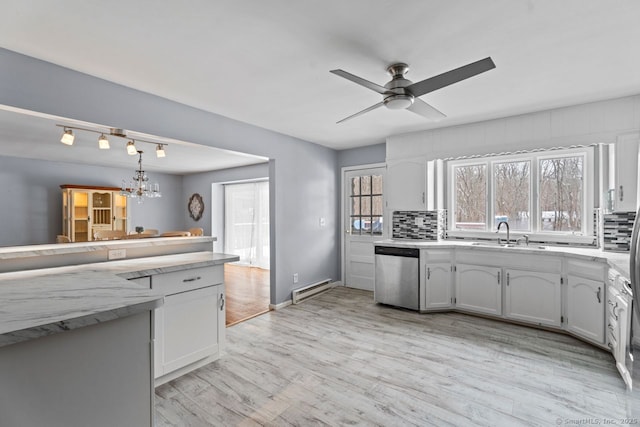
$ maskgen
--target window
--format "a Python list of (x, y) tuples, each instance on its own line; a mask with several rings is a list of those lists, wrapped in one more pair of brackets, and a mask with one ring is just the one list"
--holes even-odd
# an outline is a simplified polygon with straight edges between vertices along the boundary
[(448, 161), (450, 229), (450, 234), (472, 235), (477, 233), (495, 231), (499, 221), (509, 222), (511, 233), (546, 234), (545, 240), (567, 240), (566, 236), (591, 236), (593, 228), (593, 221), (589, 221), (588, 214), (593, 208), (593, 173), (585, 173), (593, 168), (593, 150), (589, 148), (576, 148), (503, 156), (489, 156), (476, 159)]
[(351, 234), (381, 235), (383, 230), (383, 198), (382, 193), (383, 186), (382, 175), (366, 175), (351, 178), (350, 211), (350, 230)]

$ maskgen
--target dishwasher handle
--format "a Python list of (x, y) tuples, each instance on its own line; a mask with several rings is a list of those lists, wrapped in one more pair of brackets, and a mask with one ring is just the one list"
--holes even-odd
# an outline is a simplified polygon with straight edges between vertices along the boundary
[(398, 247), (380, 246), (375, 246), (375, 254), (377, 255), (398, 256), (402, 257), (419, 258), (419, 249), (415, 248)]

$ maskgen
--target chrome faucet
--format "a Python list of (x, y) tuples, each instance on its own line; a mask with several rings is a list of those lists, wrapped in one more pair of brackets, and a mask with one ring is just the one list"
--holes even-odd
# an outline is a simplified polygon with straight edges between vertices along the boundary
[[(499, 233), (500, 229), (503, 224), (506, 226), (507, 234), (507, 242), (505, 243), (509, 244), (510, 238), (510, 231), (508, 222), (504, 221), (500, 221), (497, 226), (496, 234), (497, 233)], [(500, 244), (502, 243), (500, 235), (498, 235), (498, 244)]]

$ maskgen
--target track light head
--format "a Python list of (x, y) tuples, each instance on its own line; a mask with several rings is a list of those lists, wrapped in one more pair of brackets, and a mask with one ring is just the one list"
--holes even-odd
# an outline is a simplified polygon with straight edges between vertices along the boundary
[(70, 129), (66, 129), (66, 127), (60, 141), (64, 144), (69, 145), (73, 145), (73, 144), (75, 137), (72, 130)]
[(166, 157), (166, 153), (164, 149), (164, 145), (162, 144), (158, 144), (156, 147), (156, 154), (157, 158), (162, 158)]
[(100, 150), (101, 149), (109, 149), (110, 147), (107, 137), (103, 134), (102, 133), (98, 140)]
[(126, 148), (128, 156), (129, 155), (135, 155), (137, 154), (137, 150), (135, 146), (135, 144), (133, 140), (130, 140), (127, 144)]

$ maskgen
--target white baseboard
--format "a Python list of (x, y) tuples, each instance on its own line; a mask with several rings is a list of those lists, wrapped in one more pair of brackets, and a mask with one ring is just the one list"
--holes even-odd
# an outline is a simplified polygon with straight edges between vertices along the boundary
[(270, 311), (271, 310), (278, 310), (286, 307), (292, 304), (292, 300), (288, 300), (278, 304), (269, 304)]

